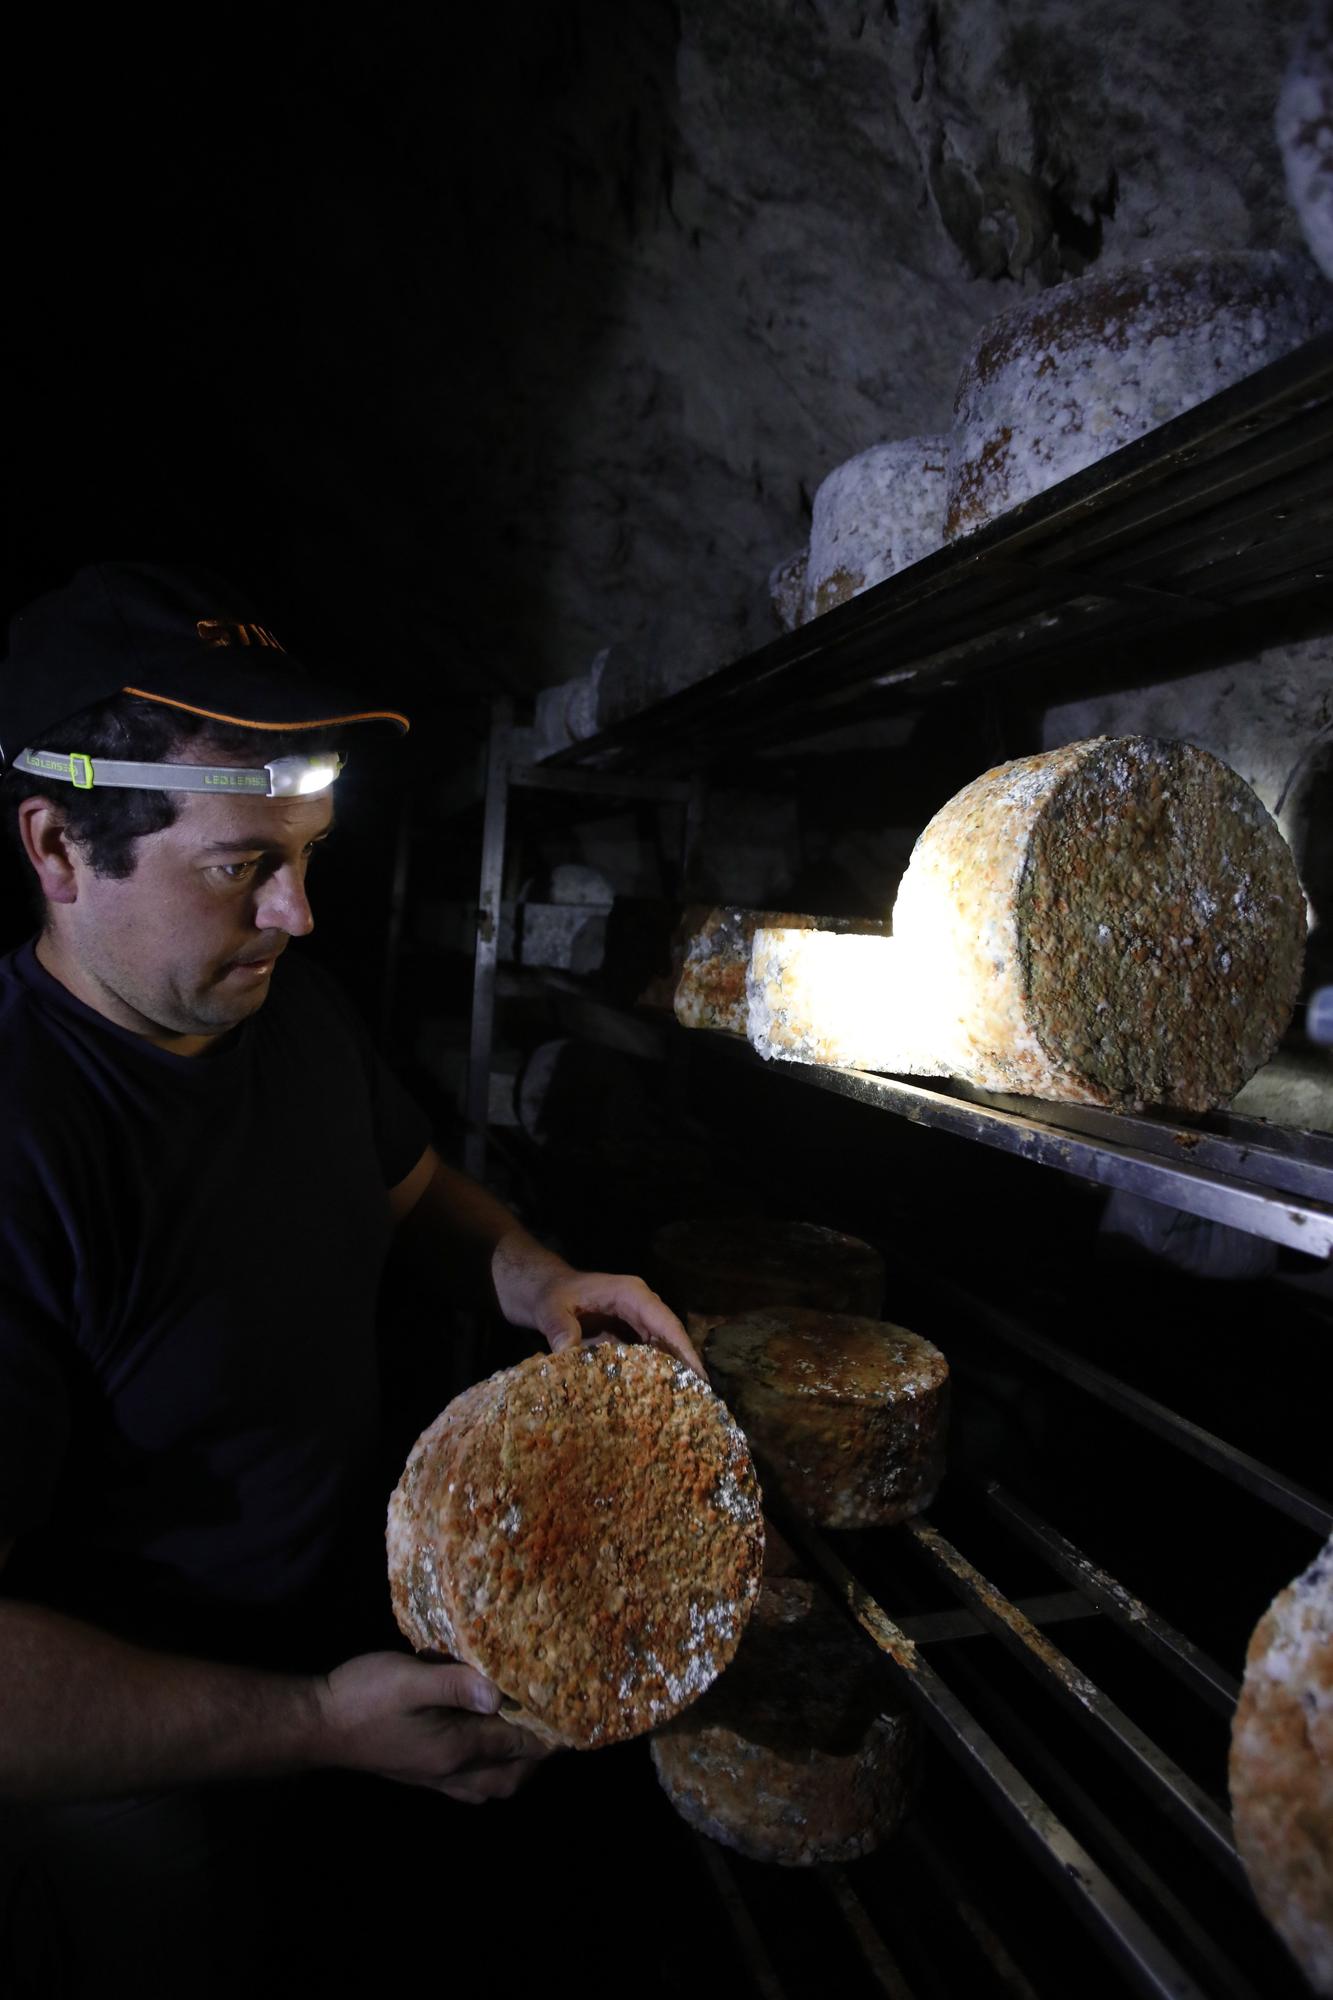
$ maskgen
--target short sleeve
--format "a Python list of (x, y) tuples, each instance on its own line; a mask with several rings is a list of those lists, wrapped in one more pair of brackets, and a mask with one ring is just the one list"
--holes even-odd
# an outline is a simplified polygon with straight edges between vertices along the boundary
[(376, 1145), (386, 1188), (393, 1188), (406, 1177), (421, 1158), (432, 1138), (431, 1124), (425, 1113), (374, 1049), (370, 1047), (372, 1111)]

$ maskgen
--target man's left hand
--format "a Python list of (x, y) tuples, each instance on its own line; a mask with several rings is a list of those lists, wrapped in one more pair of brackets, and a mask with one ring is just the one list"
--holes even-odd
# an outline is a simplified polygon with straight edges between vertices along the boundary
[(600, 1335), (642, 1340), (675, 1356), (706, 1380), (705, 1370), (680, 1320), (644, 1281), (636, 1276), (577, 1271), (518, 1229), (498, 1243), (492, 1266), (499, 1306), (512, 1323), (530, 1326), (544, 1337), (553, 1352)]

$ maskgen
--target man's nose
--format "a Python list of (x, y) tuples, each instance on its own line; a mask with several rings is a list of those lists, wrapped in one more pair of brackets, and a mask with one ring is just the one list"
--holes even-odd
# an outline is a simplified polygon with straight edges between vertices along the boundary
[(313, 930), (314, 920), (305, 886), (303, 870), (285, 867), (276, 871), (263, 885), (256, 906), (255, 924), (257, 928), (279, 930), (293, 937), (306, 935)]

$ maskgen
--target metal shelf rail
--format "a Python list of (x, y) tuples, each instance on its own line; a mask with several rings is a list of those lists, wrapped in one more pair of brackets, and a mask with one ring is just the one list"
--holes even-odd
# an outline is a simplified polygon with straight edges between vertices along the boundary
[[(1183, 1123), (1164, 1116), (1135, 1115), (998, 1095), (932, 1080), (925, 1082), (827, 1066), (775, 1061), (764, 1066), (777, 1075), (1058, 1169), (1109, 1188), (1119, 1188), (1320, 1258), (1333, 1256), (1333, 1136), (1219, 1114), (1207, 1123)], [(740, 1037), (709, 1030), (680, 1031), (757, 1065), (762, 1061)]]
[[(1240, 1691), (1236, 1678), (998, 1479), (953, 1471), (948, 1488), (958, 1541), (979, 1539), (984, 1514), (1000, 1524), (1013, 1550), (1035, 1553), (1073, 1592), (1011, 1600), (925, 1514), (894, 1528), (830, 1537), (791, 1514), (782, 1501), (780, 1481), (760, 1457), (766, 1511), (883, 1653), (895, 1686), (1106, 1952), (1117, 1990), (1179, 2000), (1264, 2000), (1302, 1991), (1299, 1976), (1255, 1907), (1236, 1853), (1226, 1804), (1196, 1781), (1048, 1637), (1050, 1625), (1070, 1623), (1072, 1594), (1080, 1620), (1112, 1626), (1131, 1648), (1119, 1673), (1133, 1707), (1148, 1688), (1128, 1667), (1136, 1652), (1178, 1683), (1217, 1722), (1228, 1723)], [(944, 1298), (991, 1339), (996, 1333), (1122, 1416), (1190, 1449), (1220, 1474), (1322, 1538), (1333, 1526), (1333, 1505), (1143, 1397), (1118, 1378), (1075, 1359), (962, 1287), (946, 1285)], [(871, 1985), (898, 2000), (911, 1991), (889, 1934), (875, 1953), (873, 1919), (852, 1885), (831, 1878), (825, 1888), (862, 1949)], [(1150, 1843), (1132, 1836), (1097, 1796), (1096, 1757), (1106, 1754), (1143, 1796), (1162, 1837)], [(1035, 1698), (1022, 1711), (957, 1640), (990, 1634), (1019, 1662)], [(954, 1613), (893, 1608), (895, 1593), (914, 1602), (900, 1556), (907, 1547), (962, 1608)], [(1005, 1990), (1030, 1992), (1019, 1938), (1007, 1940), (991, 1927), (982, 1944)], [(1061, 1706), (1090, 1750), (1061, 1754), (1040, 1720), (1049, 1701)], [(1181, 1876), (1214, 1869), (1224, 1893), (1207, 1918)], [(734, 1920), (757, 1936), (740, 1883), (729, 1881)], [(750, 1972), (767, 1996), (782, 1975), (770, 1956)], [(929, 1848), (931, 1832), (913, 1820), (898, 1838)], [(853, 1876), (864, 1897), (873, 1881), (873, 1860)], [(955, 1875), (949, 1901), (966, 1902), (966, 1883)]]
[(1310, 631), (1329, 629), (1333, 589), (1333, 335), (1328, 333), (801, 628), (555, 756), (550, 765), (598, 770), (697, 768), (737, 750), (797, 740), (897, 702), (999, 673), (1067, 660), (1085, 665), (1168, 634), (1227, 658), (1248, 635), (1268, 644), (1279, 611)]
[[(1229, 1888), (1225, 1920), (1201, 1921), (1190, 1900), (1115, 1822), (1073, 1770), (956, 1649), (949, 1649), (947, 1679), (923, 1658), (925, 1648), (963, 1636), (937, 1613), (893, 1616), (860, 1574), (866, 1549), (845, 1559), (832, 1540), (784, 1510), (777, 1480), (766, 1472), (766, 1509), (886, 1656), (900, 1694), (911, 1703), (1117, 1963), (1132, 1990), (1157, 1996), (1201, 1994), (1244, 2000), (1300, 1989), (1299, 1977), (1275, 1948), (1271, 1968), (1254, 1974), (1254, 1938), (1268, 1946), (1236, 1855), (1227, 1813), (1055, 1646), (1044, 1628), (1066, 1617), (1049, 1599), (1012, 1602), (924, 1515), (873, 1537), (883, 1571), (885, 1539), (907, 1542), (977, 1624), (996, 1638), (1144, 1792), (1160, 1817), (1209, 1860)], [(1102, 1617), (1187, 1689), (1213, 1716), (1229, 1719), (1240, 1691), (1236, 1679), (998, 1479), (952, 1479), (969, 1513), (968, 1538), (982, 1509), (1075, 1589), (1089, 1614)], [(1322, 1539), (1333, 1529), (1333, 1505), (1033, 1331), (968, 1290), (931, 1276), (932, 1287), (950, 1311), (1057, 1374), (1128, 1421), (1167, 1439), (1258, 1500), (1282, 1512)], [(990, 1730), (972, 1712), (979, 1703), (994, 1713)], [(1253, 1934), (1244, 1954), (1233, 1949), (1245, 1928)]]
[[(1201, 1464), (1323, 1539), (1333, 1533), (1333, 1505), (1307, 1488), (1115, 1376), (1076, 1355), (971, 1292), (932, 1272), (929, 1280), (933, 1296), (984, 1329), (989, 1339), (1001, 1342)], [(1136, 1635), (1146, 1642), (1146, 1632), (1136, 1627)]]
[(501, 905), (503, 895), (511, 792), (530, 790), (617, 801), (643, 801), (680, 806), (682, 812), (681, 875), (686, 878), (698, 832), (702, 795), (697, 782), (570, 772), (513, 760), (512, 749), (512, 707), (506, 700), (495, 703), (490, 736), (484, 810), (471, 1011), (464, 1167), (474, 1178), (484, 1178), (488, 1137), (489, 1093), (494, 1027)]
[[(884, 1654), (899, 1692), (918, 1712), (1104, 1947), (1135, 1991), (1153, 1996), (1256, 1995), (1245, 1970), (1228, 1956), (1228, 1942), (1203, 1925), (1171, 1884), (1115, 1827), (1069, 1769), (1041, 1750), (1040, 1736), (988, 1689), (988, 1701), (1002, 1716), (998, 1736), (985, 1727), (953, 1684), (970, 1672), (951, 1653), (947, 1676), (925, 1660), (922, 1640), (910, 1635), (924, 1621), (893, 1617), (828, 1537), (785, 1513), (780, 1504), (773, 1510), (779, 1525)], [(1168, 1822), (1215, 1865), (1240, 1923), (1262, 1932), (1235, 1850), (1226, 1809), (1195, 1783), (923, 1516), (883, 1535), (906, 1537), (965, 1606), (1112, 1755)], [(1229, 1712), (1237, 1686), (1232, 1678), (1006, 1491), (994, 1485), (982, 1496), (1019, 1536), (1074, 1581), (1094, 1611), (1113, 1618), (1120, 1630), (1178, 1673), (1215, 1712)], [(1014, 1762), (1010, 1753), (1044, 1768), (1042, 1784), (1054, 1779), (1102, 1859), (1089, 1850)], [(776, 1490), (771, 1476), (765, 1483), (766, 1506)], [(1120, 1885), (1127, 1878), (1134, 1902)]]
[(1202, 1990), (1090, 1854), (1061, 1821), (957, 1695), (822, 1536), (779, 1515), (781, 1524), (895, 1669), (899, 1690), (961, 1763), (1101, 1942), (1117, 1957), (1139, 1991), (1167, 2000), (1202, 2000)]

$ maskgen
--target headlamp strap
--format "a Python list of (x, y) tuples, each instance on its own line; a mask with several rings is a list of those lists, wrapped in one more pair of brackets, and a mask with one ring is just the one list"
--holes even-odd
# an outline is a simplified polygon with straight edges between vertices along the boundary
[(214, 767), (91, 758), (83, 753), (24, 749), (14, 758), (12, 767), (33, 776), (51, 778), (85, 790), (101, 787), (250, 795), (267, 797), (314, 793), (328, 788), (341, 770), (344, 760), (331, 756), (288, 756), (258, 768)]

